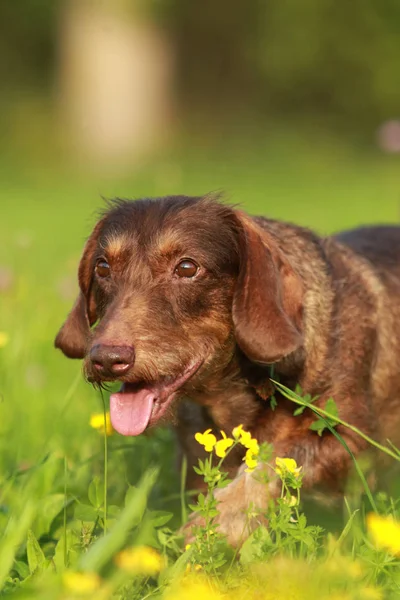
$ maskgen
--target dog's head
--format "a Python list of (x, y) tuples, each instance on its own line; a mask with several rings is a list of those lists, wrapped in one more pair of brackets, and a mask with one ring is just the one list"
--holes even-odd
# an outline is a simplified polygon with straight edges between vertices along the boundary
[(98, 223), (86, 244), (79, 268), (80, 295), (56, 339), (55, 345), (71, 358), (84, 358), (85, 371), (89, 381), (98, 383), (117, 380), (123, 382), (121, 392), (111, 396), (111, 416), (114, 427), (122, 434), (136, 435), (168, 414), (176, 396), (207, 390), (208, 381), (223, 377), (239, 348), (253, 363), (270, 364), (292, 353), (301, 345), (302, 289), (300, 279), (272, 237), (247, 216), (211, 198), (166, 197), (161, 199), (130, 201), (116, 201)]

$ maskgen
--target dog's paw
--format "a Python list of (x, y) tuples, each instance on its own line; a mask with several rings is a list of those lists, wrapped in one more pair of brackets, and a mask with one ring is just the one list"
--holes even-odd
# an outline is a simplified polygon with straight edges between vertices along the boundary
[[(267, 504), (268, 492), (267, 487), (254, 479), (252, 474), (242, 469), (235, 479), (224, 488), (216, 490), (215, 497), (218, 502), (217, 508), (219, 512), (214, 521), (218, 526), (218, 532), (224, 535), (231, 546), (240, 547), (247, 537), (261, 524), (267, 525), (267, 520), (262, 514)], [(205, 527), (205, 518), (193, 512), (183, 530), (186, 544), (194, 542), (196, 527)]]

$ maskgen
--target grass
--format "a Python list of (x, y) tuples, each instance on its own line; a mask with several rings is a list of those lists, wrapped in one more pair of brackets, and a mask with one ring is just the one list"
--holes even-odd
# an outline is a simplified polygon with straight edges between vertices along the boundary
[[(397, 222), (400, 214), (397, 159), (314, 135), (299, 139), (288, 133), (272, 134), (256, 144), (242, 139), (234, 142), (201, 140), (188, 153), (177, 149), (172, 156), (142, 166), (132, 176), (118, 179), (84, 178), (57, 165), (46, 172), (34, 162), (23, 165), (13, 160), (4, 175), (0, 192), (1, 219), (0, 224), (0, 331), (8, 334), (9, 342), (0, 349), (0, 531), (0, 583), (4, 593), (41, 598), (67, 597), (60, 578), (66, 562), (72, 568), (100, 572), (117, 598), (157, 597), (158, 590), (179, 576), (188, 561), (194, 567), (199, 556), (183, 554), (176, 533), (186, 509), (182, 504), (180, 475), (176, 469), (176, 451), (171, 430), (162, 430), (131, 440), (114, 435), (108, 440), (108, 478), (104, 479), (104, 437), (88, 426), (91, 413), (104, 411), (101, 396), (81, 380), (79, 362), (69, 361), (52, 348), (53, 339), (76, 294), (76, 269), (83, 243), (102, 204), (101, 196), (141, 197), (177, 193), (198, 194), (213, 190), (225, 190), (229, 200), (240, 203), (250, 212), (291, 220), (315, 228), (323, 234), (368, 222)], [(319, 587), (308, 565), (315, 564), (315, 572), (332, 591), (339, 580), (324, 572), (333, 542), (326, 533), (307, 531), (310, 547), (283, 542), (262, 531), (240, 564), (265, 588), (265, 578), (279, 572), (285, 585), (291, 581), (302, 599), (302, 573), (309, 573), (309, 599)], [(352, 509), (348, 529), (335, 552), (336, 568), (340, 570), (341, 560), (358, 559), (363, 574), (358, 580), (346, 575), (340, 597), (399, 597), (400, 573), (393, 555), (372, 550), (363, 533), (362, 519)], [(156, 579), (126, 577), (111, 567), (113, 554), (127, 543), (157, 547), (168, 559), (168, 568)], [(229, 597), (239, 593), (237, 565), (235, 560), (226, 578), (226, 564), (220, 568), (220, 584)], [(288, 513), (283, 510), (280, 539), (290, 539)], [(381, 512), (395, 512), (395, 501), (375, 499)], [(190, 594), (201, 598), (200, 587), (209, 583), (189, 581), (181, 585), (196, 586)], [(269, 561), (263, 575), (257, 570), (259, 558)], [(274, 582), (275, 598), (290, 594), (284, 586), (279, 590)], [(107, 489), (107, 531), (105, 538), (104, 485)], [(227, 552), (222, 546), (210, 551), (210, 557)], [(171, 593), (178, 598), (183, 586)], [(369, 584), (370, 592), (359, 592)]]

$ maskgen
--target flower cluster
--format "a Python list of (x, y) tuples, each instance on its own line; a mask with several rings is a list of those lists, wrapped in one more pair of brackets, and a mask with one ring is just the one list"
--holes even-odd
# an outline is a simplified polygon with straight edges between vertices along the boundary
[(238, 425), (240, 426), (234, 428), (232, 434), (235, 440), (236, 440), (242, 445), (246, 448), (246, 453), (244, 459), (247, 467), (246, 471), (249, 472), (253, 471), (257, 466), (258, 463), (259, 447), (258, 441), (254, 438), (252, 438), (250, 432), (245, 431), (242, 425)]
[(296, 461), (292, 458), (282, 458), (276, 457), (276, 466), (275, 471), (282, 480), (289, 477), (293, 477), (298, 480), (302, 467), (298, 467)]
[(218, 440), (210, 428), (203, 433), (196, 433), (195, 438), (198, 443), (204, 446), (205, 450), (209, 452), (215, 451), (216, 456), (220, 458), (225, 458), (229, 449), (238, 444), (240, 444), (246, 448), (246, 453), (244, 459), (247, 467), (246, 471), (251, 472), (257, 467), (258, 462), (257, 458), (259, 453), (259, 445), (256, 439), (252, 437), (250, 432), (244, 430), (242, 424), (233, 429), (232, 434), (233, 437), (228, 437), (225, 432), (221, 431), (222, 439)]

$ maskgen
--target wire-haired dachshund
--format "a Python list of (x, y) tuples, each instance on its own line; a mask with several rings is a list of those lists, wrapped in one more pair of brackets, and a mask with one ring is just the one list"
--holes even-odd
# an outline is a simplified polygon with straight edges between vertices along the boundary
[[(400, 368), (400, 227), (367, 227), (323, 239), (306, 228), (262, 217), (252, 217), (211, 197), (170, 196), (163, 198), (112, 202), (95, 227), (86, 244), (79, 268), (80, 295), (54, 343), (69, 357), (84, 359), (85, 374), (91, 383), (122, 381), (121, 391), (110, 396), (111, 423), (120, 434), (137, 436), (150, 427), (173, 421), (190, 464), (195, 464), (202, 451), (192, 435), (209, 427), (229, 433), (240, 423), (259, 441), (272, 443), (276, 457), (293, 457), (303, 468), (305, 490), (322, 490), (329, 497), (342, 494), (352, 460), (346, 448), (326, 429), (321, 436), (309, 428), (315, 417), (307, 410), (300, 416), (293, 416), (295, 406), (275, 391), (276, 406), (270, 403), (267, 391), (273, 365), (275, 377), (292, 390), (298, 384), (305, 393), (318, 397), (315, 405), (324, 407), (328, 398), (334, 398), (341, 418), (377, 440), (400, 441)], [(272, 481), (268, 488), (246, 470), (240, 452), (230, 454), (227, 465), (233, 481), (218, 492), (220, 529), (232, 544), (240, 544), (250, 503), (263, 510), (270, 496), (277, 493), (277, 483)], [(337, 430), (355, 456), (367, 449), (364, 439), (339, 424)]]

